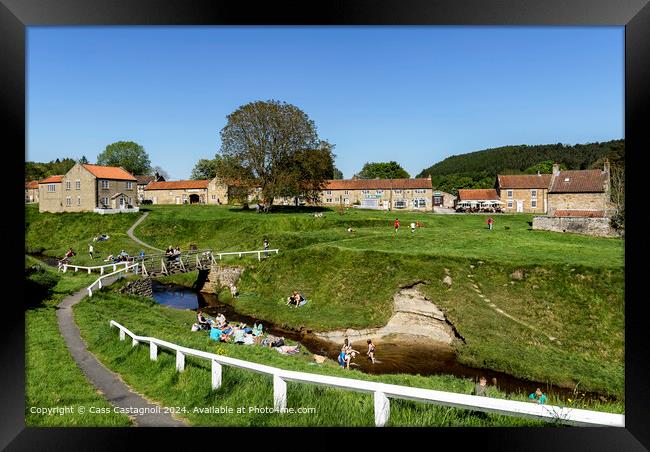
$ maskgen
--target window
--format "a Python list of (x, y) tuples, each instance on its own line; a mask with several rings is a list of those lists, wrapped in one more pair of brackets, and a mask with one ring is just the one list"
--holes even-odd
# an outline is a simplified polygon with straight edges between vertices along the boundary
[(71, 197), (69, 196), (67, 197), (66, 198), (66, 207), (70, 207), (72, 203), (71, 201)]
[(537, 206), (537, 200), (533, 199), (532, 201), (531, 199), (531, 206), (532, 208), (536, 208)]
[(536, 198), (537, 196), (537, 191), (536, 189), (532, 189), (531, 192), (531, 196), (532, 198)]
[(362, 190), (362, 193), (367, 195), (368, 194), (371, 192), (368, 190)]
[(394, 193), (397, 194), (401, 194), (402, 192), (402, 190), (401, 189), (398, 189), (394, 190)]
[(103, 197), (105, 198), (101, 198), (101, 201), (104, 206), (108, 206), (109, 205), (109, 201), (108, 197)]
[(70, 181), (66, 181), (66, 190), (71, 190), (71, 183)]
[(56, 190), (56, 185), (54, 184), (48, 184), (47, 189), (48, 192), (55, 192)]
[(132, 183), (131, 181), (127, 181), (126, 184), (126, 189), (128, 190), (132, 190)]
[(331, 203), (332, 202), (332, 198), (327, 198), (326, 201), (327, 203)]
[(331, 190), (327, 190), (326, 193), (327, 195), (331, 195)]
[(109, 181), (107, 180), (101, 180), (101, 188), (104, 189), (108, 189), (109, 187)]
[(512, 198), (513, 196), (513, 190), (507, 190), (507, 194), (508, 198)]
[(211, 195), (213, 200), (216, 199), (216, 195), (214, 194)]
[(413, 204), (415, 208), (425, 208), (426, 206), (426, 199), (421, 198), (417, 198), (413, 200)]
[(81, 199), (79, 195), (77, 198), (77, 206), (80, 206), (81, 204)]
[(406, 201), (404, 200), (397, 200), (393, 203), (395, 204), (395, 208), (405, 208), (406, 206)]
[(424, 194), (426, 193), (426, 189), (416, 189), (415, 188), (414, 193), (419, 194)]
[(349, 204), (349, 199), (347, 198), (344, 199), (344, 204)]
[(349, 193), (348, 189), (347, 191), (346, 189), (344, 192), (345, 195), (348, 195)]
[(508, 208), (512, 208), (513, 206), (513, 201), (508, 201), (507, 206)]
[(132, 205), (132, 198), (130, 197), (128, 197), (128, 204), (131, 205)]
[(378, 194), (383, 194), (383, 190), (375, 190), (375, 193)]

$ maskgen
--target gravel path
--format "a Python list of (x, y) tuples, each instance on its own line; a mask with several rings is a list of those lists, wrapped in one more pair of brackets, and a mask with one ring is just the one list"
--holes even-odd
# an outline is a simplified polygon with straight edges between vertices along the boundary
[(148, 216), (149, 212), (145, 212), (131, 227), (127, 232), (127, 234), (131, 239), (140, 244), (148, 248), (164, 253), (164, 251), (160, 249), (154, 247), (142, 241), (135, 236), (133, 232), (138, 225)]

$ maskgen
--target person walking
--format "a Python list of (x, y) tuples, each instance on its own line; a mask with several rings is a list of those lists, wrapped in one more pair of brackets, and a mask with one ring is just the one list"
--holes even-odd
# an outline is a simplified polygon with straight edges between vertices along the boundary
[(90, 244), (89, 247), (89, 254), (91, 259), (94, 259), (94, 254), (93, 256), (94, 250), (94, 248), (92, 244)]
[(489, 230), (491, 230), (493, 229), (493, 225), (494, 219), (493, 221), (492, 217), (488, 217), (487, 222)]
[(265, 237), (263, 243), (263, 247), (265, 251), (264, 254), (265, 259), (267, 257), (268, 257), (269, 242), (267, 238)]
[(397, 232), (400, 226), (400, 223), (398, 218), (396, 218), (394, 222), (394, 228), (395, 232)]
[(416, 224), (415, 222), (411, 222), (410, 226), (411, 228), (411, 232), (414, 233), (416, 228)]

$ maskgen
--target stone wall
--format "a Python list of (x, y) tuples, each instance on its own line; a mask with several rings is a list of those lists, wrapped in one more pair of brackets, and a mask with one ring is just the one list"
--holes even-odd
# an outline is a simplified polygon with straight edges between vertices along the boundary
[(611, 227), (609, 218), (595, 218), (573, 217), (557, 217), (537, 216), (533, 218), (533, 230), (545, 230), (557, 232), (566, 232), (590, 235), (600, 237), (619, 237), (620, 235)]
[(153, 293), (152, 282), (151, 278), (142, 278), (137, 280), (136, 280), (129, 283), (118, 290), (119, 293), (124, 293), (146, 297), (153, 298)]
[(218, 293), (221, 288), (236, 286), (237, 282), (244, 270), (244, 267), (222, 265), (220, 264), (212, 264), (206, 280), (203, 286), (200, 290), (201, 292), (210, 293)]
[(604, 192), (602, 193), (548, 193), (548, 214), (552, 216), (555, 210), (607, 210), (612, 207), (608, 201), (608, 194)]

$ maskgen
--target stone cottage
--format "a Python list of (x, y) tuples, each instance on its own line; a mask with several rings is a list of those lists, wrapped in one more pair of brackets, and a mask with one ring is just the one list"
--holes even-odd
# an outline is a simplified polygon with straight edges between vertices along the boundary
[(613, 208), (610, 198), (610, 166), (608, 161), (605, 161), (603, 170), (596, 169), (588, 170), (560, 171), (559, 165), (554, 164), (548, 191), (548, 214), (553, 217), (556, 211), (602, 211), (608, 214)]
[(495, 186), (496, 190), (502, 203), (501, 206), (504, 212), (510, 213), (514, 212), (523, 213), (547, 213), (547, 196), (551, 179), (551, 175), (538, 173), (535, 175), (498, 175)]
[(77, 163), (63, 176), (52, 176), (43, 180), (39, 181), (39, 212), (91, 212), (104, 213), (137, 212), (136, 178), (121, 167), (114, 167)]
[(25, 183), (25, 203), (39, 203), (39, 181), (31, 181)]

